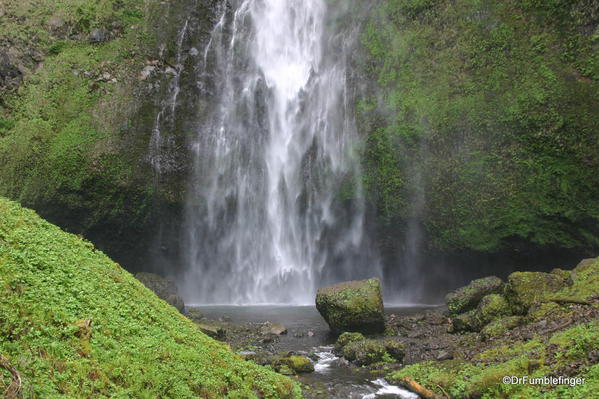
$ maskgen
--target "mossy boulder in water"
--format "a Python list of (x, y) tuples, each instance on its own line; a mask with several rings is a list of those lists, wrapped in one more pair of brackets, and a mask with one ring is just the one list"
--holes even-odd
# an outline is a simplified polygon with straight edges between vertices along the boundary
[(364, 340), (365, 338), (361, 333), (355, 332), (345, 332), (339, 336), (335, 344), (335, 349), (338, 351), (342, 351), (343, 348), (350, 343), (353, 342)]
[(279, 363), (286, 366), (295, 373), (309, 373), (314, 371), (314, 367), (311, 361), (307, 357), (298, 355), (290, 355), (292, 356), (285, 357), (279, 360)]
[(559, 291), (566, 286), (566, 278), (557, 274), (538, 272), (514, 272), (508, 278), (508, 282), (505, 288), (505, 295), (513, 309), (514, 313), (523, 314), (534, 304), (550, 300)]
[(316, 307), (333, 332), (344, 332), (349, 331), (371, 333), (384, 332), (384, 310), (380, 282), (377, 278), (368, 280), (344, 282), (319, 289), (316, 298)]
[[(355, 341), (348, 344), (343, 348), (342, 354), (344, 358), (358, 365), (368, 365), (381, 362), (389, 362), (403, 359), (403, 352), (397, 347), (392, 348), (386, 342), (370, 339), (364, 339), (366, 340)], [(387, 346), (394, 350), (400, 359), (394, 358), (387, 350)], [(404, 349), (401, 344), (397, 343), (397, 345)]]
[(504, 283), (500, 278), (493, 276), (474, 280), (469, 284), (450, 293), (446, 297), (447, 305), (451, 315), (454, 316), (465, 312), (475, 308), (483, 297), (490, 294), (499, 294), (503, 289)]

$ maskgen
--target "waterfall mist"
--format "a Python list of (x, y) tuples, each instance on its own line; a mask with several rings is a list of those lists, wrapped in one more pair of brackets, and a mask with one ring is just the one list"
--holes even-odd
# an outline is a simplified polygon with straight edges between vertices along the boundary
[(348, 58), (357, 35), (357, 28), (336, 21), (338, 10), (329, 8), (324, 0), (238, 0), (223, 1), (218, 12), (218, 19), (207, 45), (196, 57), (197, 86), (209, 105), (198, 119), (191, 145), (193, 168), (189, 182), (182, 246), (184, 266), (181, 280), (186, 301), (199, 303), (312, 303), (317, 287), (330, 282), (381, 275), (380, 266), (364, 232), (364, 213), (358, 143), (348, 83)]

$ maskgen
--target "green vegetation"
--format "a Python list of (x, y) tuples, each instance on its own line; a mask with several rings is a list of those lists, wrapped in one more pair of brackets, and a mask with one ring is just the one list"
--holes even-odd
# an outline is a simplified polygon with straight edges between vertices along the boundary
[[(502, 398), (506, 397), (519, 399), (530, 398), (556, 399), (560, 398), (585, 399), (599, 388), (599, 367), (588, 360), (587, 354), (591, 351), (599, 349), (599, 325), (595, 322), (576, 326), (554, 335), (546, 342), (534, 339), (527, 342), (519, 341), (491, 348), (479, 354), (470, 362), (458, 359), (440, 362), (424, 362), (408, 366), (388, 376), (389, 381), (397, 381), (402, 377), (410, 377), (439, 394), (447, 393), (457, 399), (472, 397), (479, 397), (483, 399)], [(547, 390), (543, 385), (522, 384), (518, 385), (502, 384), (503, 376), (517, 376), (542, 377), (550, 375), (572, 363), (577, 363), (582, 366), (576, 376), (585, 379), (585, 383), (574, 387), (566, 385), (558, 385)]]
[[(137, 0), (92, 2), (81, 0), (65, 0), (54, 2), (36, 2), (35, 6), (26, 2), (8, 0), (0, 34), (1, 39), (10, 43), (16, 53), (33, 47), (43, 59), (43, 64), (27, 74), (17, 93), (3, 93), (2, 117), (10, 123), (0, 138), (0, 193), (30, 204), (54, 202), (73, 210), (91, 207), (86, 201), (100, 206), (107, 199), (118, 202), (119, 187), (132, 178), (135, 154), (129, 154), (129, 159), (119, 156), (116, 144), (119, 132), (118, 124), (133, 107), (132, 75), (137, 75), (141, 58), (141, 40), (146, 36), (138, 25), (144, 23), (141, 12), (144, 2)], [(93, 44), (87, 39), (93, 28), (111, 29), (105, 34), (115, 36), (104, 43)], [(106, 215), (98, 214), (89, 218), (89, 224)], [(137, 189), (143, 195), (144, 187)], [(107, 193), (107, 185), (113, 186)], [(97, 206), (103, 213), (107, 210)]]
[(416, 217), (423, 221), (434, 248), (449, 251), (466, 249), (487, 252), (507, 251), (526, 245), (530, 248), (569, 248), (591, 252), (599, 247), (598, 220), (599, 155), (596, 140), (599, 121), (599, 40), (597, 3), (586, 0), (569, 1), (407, 0), (382, 0), (375, 8), (363, 31), (362, 42), (366, 56), (360, 66), (370, 80), (378, 83), (363, 95), (358, 105), (358, 124), (366, 137), (364, 152), (365, 181), (369, 198), (389, 227), (406, 225), (405, 220)]
[(8, 0), (3, 2), (0, 27), (0, 40), (10, 56), (7, 60), (22, 71), (20, 85), (0, 89), (0, 194), (36, 209), (48, 219), (70, 230), (93, 238), (96, 243), (116, 253), (123, 242), (135, 242), (148, 221), (152, 201), (161, 194), (155, 191), (153, 169), (147, 165), (148, 144), (155, 112), (139, 77), (148, 59), (154, 58), (158, 32), (154, 26), (160, 2), (136, 0), (102, 0), (91, 2), (86, 0), (30, 1)]
[[(409, 377), (440, 394), (448, 393), (455, 399), (478, 397), (485, 399), (500, 398), (565, 398), (582, 399), (599, 389), (599, 369), (592, 354), (599, 349), (599, 326), (595, 317), (599, 305), (595, 298), (599, 290), (599, 258), (583, 260), (574, 270), (555, 273), (513, 273), (506, 288), (506, 294), (514, 295), (510, 288), (514, 275), (516, 280), (536, 281), (536, 284), (521, 284), (518, 296), (529, 300), (517, 308), (520, 312), (527, 312), (527, 316), (508, 316), (491, 321), (481, 331), (482, 338), (489, 340), (485, 349), (469, 358), (459, 353), (455, 360), (419, 363), (408, 366), (388, 376), (391, 381), (398, 381), (402, 377)], [(476, 330), (485, 319), (481, 314), (482, 309), (488, 308), (498, 315), (507, 314), (507, 304), (502, 296), (493, 294), (484, 297), (477, 309), (460, 315), (453, 319), (453, 325), (456, 331)], [(509, 385), (502, 382), (503, 376), (516, 376), (541, 377), (565, 375), (585, 378), (585, 383), (577, 386), (532, 384)], [(561, 289), (551, 284), (553, 278), (561, 279)], [(564, 286), (563, 277), (556, 274), (566, 274), (571, 283)], [(505, 334), (510, 330), (520, 328), (520, 333)], [(474, 342), (468, 346), (476, 351)], [(558, 326), (547, 329), (548, 325)], [(472, 336), (476, 341), (479, 336)]]
[[(23, 378), (23, 398), (154, 398), (158, 397), (181, 398), (300, 398), (299, 388), (290, 380), (258, 366), (243, 361), (223, 344), (208, 338), (199, 329), (88, 242), (76, 236), (62, 232), (59, 228), (41, 219), (33, 212), (5, 199), (0, 199), (0, 341), (0, 351)], [(0, 376), (0, 390), (4, 391), (10, 380), (4, 370)]]

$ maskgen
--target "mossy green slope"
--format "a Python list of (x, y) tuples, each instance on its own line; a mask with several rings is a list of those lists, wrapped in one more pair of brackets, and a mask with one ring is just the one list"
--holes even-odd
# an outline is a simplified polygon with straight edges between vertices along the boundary
[[(299, 398), (301, 394), (298, 387), (291, 380), (255, 365), (243, 361), (223, 344), (208, 338), (190, 322), (89, 243), (75, 235), (68, 234), (40, 218), (33, 212), (5, 199), (0, 200), (0, 351), (23, 378), (23, 393), (25, 398), (196, 398)], [(0, 385), (7, 384), (7, 374), (2, 374)]]
[(599, 156), (596, 139), (599, 122), (599, 29), (599, 7), (596, 2), (585, 0), (520, 1), (456, 0), (382, 0), (374, 6), (369, 22), (365, 25), (362, 42), (366, 56), (361, 66), (369, 79), (376, 82), (358, 104), (358, 122), (366, 139), (364, 154), (366, 191), (391, 230), (413, 217), (422, 221), (431, 240), (431, 246), (445, 251), (466, 250), (496, 252), (538, 248), (571, 248), (592, 255), (599, 246), (598, 218)]

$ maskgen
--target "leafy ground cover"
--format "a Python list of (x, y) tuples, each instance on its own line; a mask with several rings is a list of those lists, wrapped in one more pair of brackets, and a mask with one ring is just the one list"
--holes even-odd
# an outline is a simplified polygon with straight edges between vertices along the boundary
[[(0, 351), (9, 367), (17, 371), (22, 379), (22, 398), (196, 398), (299, 398), (301, 394), (298, 386), (288, 378), (242, 360), (224, 344), (215, 341), (200, 332), (194, 324), (168, 305), (90, 243), (75, 235), (68, 234), (37, 216), (34, 212), (6, 199), (0, 199)], [(0, 390), (9, 389), (12, 380), (10, 369), (5, 367), (1, 373)]]

